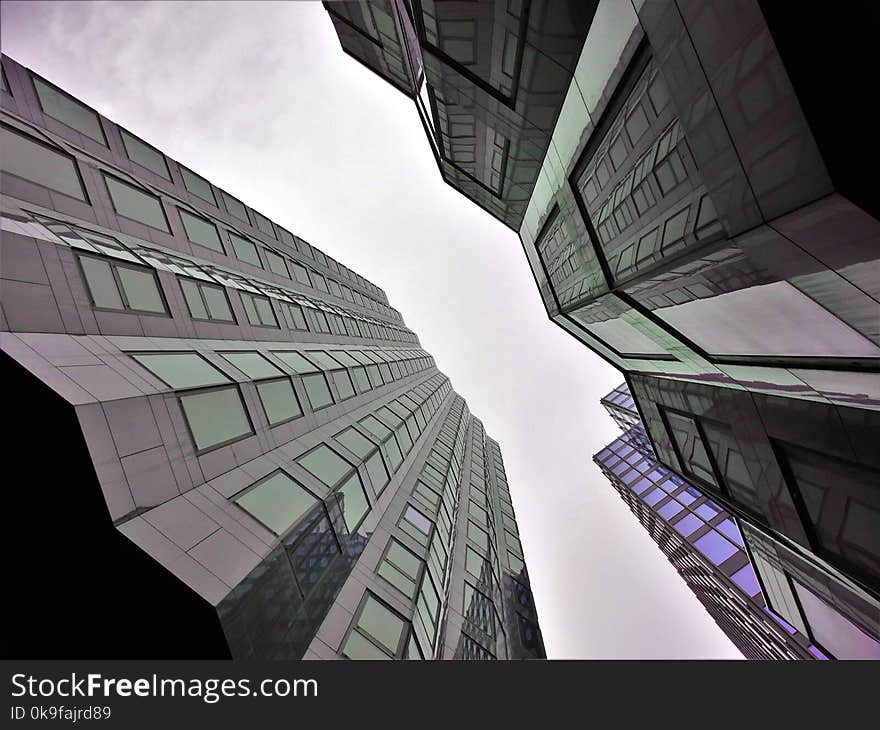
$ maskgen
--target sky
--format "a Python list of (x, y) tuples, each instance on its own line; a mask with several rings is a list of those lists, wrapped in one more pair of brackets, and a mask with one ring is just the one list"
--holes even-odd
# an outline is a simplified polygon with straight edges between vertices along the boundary
[(1, 50), (383, 288), (390, 300), (502, 449), (547, 653), (550, 658), (743, 658), (697, 600), (592, 461), (591, 457), (619, 433), (598, 400), (623, 380), (621, 374), (548, 320), (517, 235), (442, 181), (412, 101), (343, 53), (326, 12), (319, 2), (104, 2), (2, 2)]

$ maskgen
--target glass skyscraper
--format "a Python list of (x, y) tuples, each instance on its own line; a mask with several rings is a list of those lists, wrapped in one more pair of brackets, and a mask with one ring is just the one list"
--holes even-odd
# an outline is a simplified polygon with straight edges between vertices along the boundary
[[(325, 3), (344, 50), (412, 97), (445, 180), (519, 234), (550, 319), (623, 372), (655, 459), (742, 522), (770, 610), (804, 634), (810, 623), (817, 642), (839, 656), (860, 636), (880, 637), (880, 362), (880, 222), (864, 140), (874, 138), (870, 114), (840, 115), (862, 96), (873, 62), (870, 9), (799, 7), (796, 25), (782, 4), (757, 0), (689, 3), (677, 0), (476, 3), (421, 0)], [(847, 53), (817, 52), (815, 38), (846, 40)], [(860, 632), (847, 639), (847, 624)]]
[[(657, 462), (626, 385), (621, 385), (602, 399), (602, 403), (624, 433), (594, 456), (594, 460), (620, 495), (719, 626), (748, 659), (781, 659), (880, 658), (880, 643), (864, 633), (828, 604), (824, 609), (835, 622), (834, 638), (849, 636), (856, 640), (849, 645), (835, 643), (835, 650), (842, 653), (835, 656), (769, 609), (745, 541), (734, 516), (691, 484)], [(811, 624), (802, 624), (804, 631), (815, 631)], [(806, 596), (810, 589), (799, 586)]]
[(544, 649), (500, 450), (379, 287), (8, 57), (2, 57), (2, 100), (2, 343), (6, 387), (22, 408), (7, 407), (7, 474), (21, 473), (9, 490), (7, 533), (16, 549), (6, 586), (16, 586), (8, 649), (21, 657), (148, 657), (492, 659), (543, 658)]

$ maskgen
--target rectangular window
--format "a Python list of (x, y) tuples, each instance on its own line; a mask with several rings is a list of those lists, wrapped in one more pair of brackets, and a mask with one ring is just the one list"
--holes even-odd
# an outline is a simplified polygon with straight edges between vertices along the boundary
[(233, 498), (234, 502), (274, 533), (279, 536), (284, 534), (319, 504), (319, 500), (285, 473), (279, 470)]
[(269, 298), (249, 293), (249, 292), (240, 291), (239, 293), (249, 322), (253, 325), (258, 326), (273, 327), (277, 328), (279, 326), (272, 307)]
[(672, 439), (675, 444), (682, 463), (682, 468), (687, 474), (717, 486), (717, 484), (706, 447), (697, 424), (693, 418), (669, 411), (662, 411), (667, 422)]
[(180, 402), (198, 451), (202, 451), (221, 446), (251, 435), (253, 431), (238, 388), (233, 385), (205, 391), (180, 394)]
[(426, 547), (434, 523), (421, 512), (411, 505), (407, 505), (405, 510), (398, 524), (400, 528), (414, 539)]
[(290, 276), (283, 257), (268, 249), (264, 249), (264, 253), (270, 270), (275, 273), (286, 278)]
[(36, 140), (5, 125), (0, 126), (0, 151), (0, 165), (3, 171), (84, 202), (89, 202), (83, 187), (74, 158), (44, 143)]
[(235, 321), (228, 300), (225, 289), (219, 286), (196, 280), (180, 278), (180, 282), (182, 291), (192, 318), (200, 320), (211, 320), (234, 323)]
[(377, 570), (378, 574), (390, 583), (409, 599), (414, 598), (416, 592), (420, 570), (423, 563), (421, 559), (392, 537), (389, 543), (386, 553)]
[(257, 229), (274, 238), (275, 238), (273, 226), (270, 220), (258, 212), (252, 210)]
[(97, 113), (93, 110), (54, 86), (37, 77), (32, 77), (35, 89), (42, 111), (47, 115), (78, 131), (93, 140), (105, 146), (107, 143)]
[(79, 262), (84, 275), (93, 306), (101, 308), (167, 315), (168, 313), (154, 270), (144, 267), (140, 267), (112, 260), (80, 255)]
[(345, 523), (349, 533), (353, 534), (369, 511), (370, 505), (366, 495), (359, 475), (355, 472), (334, 492), (334, 496), (338, 499)]
[(160, 199), (138, 187), (108, 175), (104, 173), (104, 178), (114, 210), (119, 215), (151, 227), (170, 233), (170, 230)]
[(164, 155), (155, 148), (131, 134), (124, 129), (119, 128), (120, 133), (128, 158), (139, 165), (170, 181), (171, 177)]
[(265, 380), (257, 383), (256, 385), (269, 425), (273, 426), (281, 424), (297, 418), (303, 413), (289, 378), (281, 378), (272, 380)]
[(133, 359), (148, 370), (172, 389), (179, 389), (205, 387), (230, 382), (229, 378), (200, 355), (194, 352), (180, 353), (149, 353), (132, 355)]
[(209, 182), (203, 178), (184, 167), (179, 166), (184, 185), (189, 192), (210, 203), (216, 207), (217, 203), (213, 191)]
[(221, 194), (228, 213), (234, 217), (249, 223), (246, 207), (238, 200), (221, 190)]
[(293, 330), (308, 331), (308, 326), (302, 308), (298, 304), (286, 302), (280, 302), (289, 328)]
[(182, 209), (178, 209), (182, 224), (184, 228), (187, 238), (192, 242), (211, 249), (220, 253), (225, 253), (219, 234), (215, 225), (208, 220), (192, 214)]
[(259, 268), (263, 268), (256, 245), (247, 239), (234, 233), (230, 232), (229, 236), (236, 256), (240, 260), (249, 263)]
[(357, 618), (340, 651), (347, 658), (356, 660), (373, 659), (390, 659), (402, 656), (405, 649), (405, 641), (408, 635), (408, 624), (401, 616), (367, 591), (357, 613)]
[(291, 262), (291, 267), (293, 271), (295, 279), (301, 284), (311, 287), (312, 286), (307, 269), (303, 266), (295, 262)]

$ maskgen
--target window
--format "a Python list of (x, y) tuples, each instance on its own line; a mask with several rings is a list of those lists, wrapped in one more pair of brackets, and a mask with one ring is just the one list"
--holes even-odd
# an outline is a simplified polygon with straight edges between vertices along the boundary
[(880, 642), (865, 633), (842, 614), (800, 583), (796, 579), (792, 582), (814, 639), (838, 659), (880, 659)]
[(188, 393), (180, 396), (180, 401), (198, 451), (203, 451), (233, 442), (254, 433), (237, 387), (228, 386), (202, 392)]
[(227, 210), (232, 216), (241, 220), (249, 223), (246, 207), (241, 202), (229, 195), (223, 191), (220, 192)]
[(280, 470), (248, 488), (233, 499), (239, 506), (277, 535), (283, 535), (305, 515), (309, 513), (319, 502), (317, 498), (297, 483), (284, 472)]
[(273, 310), (270, 301), (267, 297), (252, 294), (248, 292), (240, 291), (239, 293), (249, 322), (253, 325), (258, 326), (273, 327), (277, 328), (279, 326)]
[(371, 508), (359, 476), (356, 471), (333, 493), (338, 496), (345, 524), (352, 535)]
[(275, 237), (274, 233), (273, 226), (270, 220), (258, 212), (254, 210), (253, 213), (257, 228), (262, 232), (274, 238)]
[(268, 249), (264, 249), (264, 254), (266, 258), (269, 268), (272, 272), (289, 279), (289, 274), (283, 257), (276, 253)]
[(80, 255), (78, 259), (86, 281), (92, 304), (96, 308), (123, 310), (153, 314), (168, 314), (155, 273), (152, 269), (111, 260), (84, 255)]
[(263, 268), (256, 245), (249, 240), (237, 234), (230, 232), (230, 238), (236, 258), (247, 263), (249, 263), (259, 268)]
[(378, 447), (353, 427), (351, 427), (335, 435), (334, 439), (360, 458), (364, 463), (375, 494), (380, 495), (389, 482), (389, 476)]
[(84, 202), (89, 202), (81, 182), (74, 158), (5, 125), (1, 125), (2, 137), (0, 161), (3, 171)]
[(310, 360), (327, 373), (334, 384), (340, 400), (344, 400), (355, 395), (355, 390), (347, 370), (341, 366), (341, 364), (325, 352), (321, 351), (308, 351), (304, 353)]
[(32, 77), (36, 93), (43, 112), (47, 115), (78, 131), (96, 142), (106, 146), (106, 140), (97, 113), (82, 103), (41, 79), (36, 77)]
[(434, 523), (418, 510), (411, 505), (407, 505), (399, 524), (402, 530), (412, 537), (422, 545), (427, 546), (430, 533)]
[(774, 444), (787, 467), (792, 485), (801, 495), (812, 531), (823, 551), (845, 561), (857, 571), (876, 578), (880, 573), (880, 473), (867, 467), (779, 441)]
[(308, 331), (308, 326), (301, 307), (298, 304), (281, 301), (281, 307), (285, 314), (285, 318), (290, 329), (295, 330)]
[(291, 262), (290, 266), (294, 273), (294, 277), (299, 283), (310, 287), (312, 286), (307, 269), (303, 266), (295, 262)]
[(406, 621), (398, 614), (376, 598), (371, 593), (366, 592), (358, 611), (356, 620), (341, 650), (342, 655), (350, 659), (387, 659), (401, 656), (404, 650), (404, 643), (408, 633)]
[(392, 431), (379, 421), (373, 416), (367, 416), (359, 422), (367, 431), (377, 437), (382, 443), (388, 458), (388, 462), (391, 466), (393, 471), (397, 470), (403, 461), (403, 456)]
[(135, 186), (104, 173), (104, 178), (115, 212), (121, 216), (154, 228), (171, 233), (159, 198)]
[(154, 148), (123, 129), (118, 128), (127, 154), (130, 160), (164, 178), (170, 182), (171, 178), (164, 155)]
[(312, 474), (328, 487), (332, 488), (347, 474), (354, 470), (353, 465), (346, 461), (328, 446), (322, 444), (296, 459), (297, 463)]
[(209, 182), (200, 176), (181, 166), (179, 167), (184, 185), (189, 192), (206, 201), (216, 206), (217, 204), (213, 191)]
[(235, 323), (235, 319), (231, 311), (225, 289), (219, 286), (196, 280), (180, 278), (180, 282), (182, 291), (192, 318), (200, 320), (212, 320)]
[(256, 382), (256, 387), (268, 421), (270, 426), (275, 426), (301, 416), (302, 411), (289, 378), (258, 352), (230, 352), (222, 354), (225, 358), (247, 376)]
[(737, 552), (738, 548), (715, 531), (711, 530), (694, 542), (695, 547), (701, 552), (715, 565), (719, 565)]
[(392, 537), (389, 543), (387, 550), (376, 572), (405, 595), (409, 599), (415, 597), (420, 569), (423, 564), (422, 560)]
[(332, 405), (334, 401), (324, 374), (313, 364), (296, 352), (275, 352), (276, 356), (300, 375), (313, 411)]
[(188, 240), (192, 242), (211, 249), (220, 253), (225, 253), (219, 234), (214, 224), (205, 219), (192, 214), (182, 209), (178, 209), (179, 214)]
[(201, 452), (218, 447), (252, 434), (253, 430), (238, 389), (227, 377), (196, 353), (153, 353), (133, 355), (134, 359), (173, 389), (196, 389), (178, 395), (184, 415), (189, 426), (197, 451)]
[(704, 442), (697, 423), (693, 418), (665, 410), (664, 415), (668, 424), (670, 433), (675, 444), (680, 458), (683, 470), (690, 475), (717, 486), (714, 474)]

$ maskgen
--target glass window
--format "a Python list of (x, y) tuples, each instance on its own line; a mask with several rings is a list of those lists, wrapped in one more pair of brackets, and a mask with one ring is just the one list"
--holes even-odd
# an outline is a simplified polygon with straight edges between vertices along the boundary
[[(829, 311), (786, 281), (779, 281), (769, 284), (759, 285), (655, 310), (656, 314), (711, 354), (720, 355), (812, 356), (819, 357), (880, 357), (880, 348), (836, 317)], [(746, 324), (759, 321), (766, 324), (761, 327), (753, 327)]]
[(673, 527), (681, 534), (686, 537), (688, 536), (705, 524), (699, 517), (691, 513), (687, 513), (684, 517), (674, 524)]
[(249, 378), (254, 380), (277, 377), (283, 375), (282, 371), (276, 367), (261, 354), (256, 352), (226, 352), (220, 353), (222, 357), (230, 362)]
[(674, 500), (671, 500), (661, 508), (656, 511), (663, 519), (669, 520), (678, 514), (684, 507)]
[(166, 179), (172, 180), (163, 154), (154, 148), (123, 129), (119, 128), (120, 134), (128, 157), (132, 161)]
[(0, 143), (2, 171), (20, 177), (55, 191), (82, 201), (87, 201), (87, 197), (82, 185), (74, 159), (58, 150), (3, 125), (0, 129)]
[[(375, 598), (368, 592), (361, 607), (356, 624), (343, 647), (343, 654), (351, 659), (367, 659), (380, 658), (383, 654), (393, 657), (397, 655), (407, 625), (403, 618)], [(361, 640), (351, 641), (354, 636), (360, 636)], [(366, 642), (367, 646), (364, 646), (363, 638), (371, 640)]]
[(663, 490), (656, 488), (651, 492), (646, 495), (643, 499), (650, 506), (652, 506), (667, 496)]
[(374, 451), (378, 448), (376, 445), (364, 436), (353, 427), (350, 427), (335, 435), (334, 439), (360, 458), (365, 459)]
[(289, 279), (289, 274), (283, 257), (268, 249), (264, 249), (264, 254), (266, 258), (269, 268), (272, 272)]
[(55, 119), (76, 130), (97, 142), (106, 146), (106, 140), (97, 113), (82, 103), (41, 79), (33, 77), (34, 86), (41, 108), (46, 115)]
[(215, 320), (226, 322), (235, 322), (225, 291), (222, 287), (188, 279), (180, 279), (181, 287), (191, 315), (195, 319)]
[(236, 503), (277, 535), (281, 535), (318, 504), (318, 499), (298, 484), (285, 473), (278, 471), (233, 499)]
[(155, 273), (152, 269), (143, 268), (88, 256), (80, 256), (79, 259), (93, 303), (95, 307), (159, 314), (168, 314), (159, 287)]
[(307, 269), (301, 265), (292, 261), (290, 265), (293, 271), (295, 279), (300, 283), (306, 286), (312, 286)]
[(170, 233), (169, 227), (159, 198), (139, 188), (105, 174), (104, 179), (115, 211), (120, 215), (148, 226)]
[(404, 531), (423, 545), (427, 545), (428, 539), (433, 522), (418, 510), (411, 505), (407, 505), (401, 520), (400, 526)]
[(214, 224), (200, 217), (194, 215), (182, 209), (178, 209), (179, 214), (187, 237), (190, 241), (211, 249), (220, 253), (225, 253), (225, 251), (217, 230)]
[(274, 426), (298, 417), (303, 414), (289, 378), (282, 379), (263, 381), (256, 384), (257, 390), (259, 395), (270, 426)]
[(745, 546), (744, 545), (743, 539), (737, 526), (731, 518), (726, 518), (719, 524), (715, 528), (735, 543), (741, 547)]
[(412, 599), (415, 595), (420, 568), (423, 563), (417, 556), (396, 540), (392, 538), (385, 556), (376, 572), (399, 590), (408, 598)]
[(181, 395), (180, 401), (197, 449), (200, 451), (236, 440), (253, 433), (244, 405), (237, 387), (229, 386), (224, 388)]
[(212, 188), (209, 182), (200, 176), (181, 166), (179, 167), (186, 188), (189, 192), (210, 203), (215, 206), (217, 205)]
[(220, 192), (227, 210), (232, 216), (249, 223), (246, 208), (241, 202), (229, 195), (223, 191)]
[(341, 507), (346, 526), (351, 534), (370, 510), (370, 506), (359, 476), (355, 471), (335, 492), (341, 497)]
[(196, 353), (157, 353), (153, 354), (138, 354), (132, 356), (136, 361), (149, 370), (157, 377), (174, 389), (202, 387), (229, 382), (229, 379), (206, 360)]
[(708, 500), (692, 509), (707, 522), (711, 520), (721, 512), (721, 507), (710, 500)]
[(322, 444), (296, 459), (297, 463), (311, 473), (327, 486), (332, 488), (346, 474), (353, 470), (353, 466), (346, 461), (326, 445)]
[(252, 211), (257, 228), (264, 233), (274, 238), (275, 237), (274, 233), (273, 226), (270, 220), (255, 210)]
[(277, 328), (279, 326), (269, 299), (265, 297), (242, 291), (239, 292), (249, 323), (253, 325), (260, 326), (273, 327)]
[(738, 551), (737, 547), (723, 537), (718, 532), (711, 530), (694, 542), (694, 545), (707, 557), (711, 560), (713, 564), (718, 565), (722, 563)]
[(312, 410), (318, 410), (333, 404), (334, 402), (324, 375), (321, 373), (315, 373), (302, 376), (302, 381), (306, 391)]
[(761, 592), (759, 583), (753, 567), (751, 563), (747, 564), (734, 573), (731, 577), (732, 581), (743, 590), (747, 596), (752, 597), (756, 596)]
[(868, 635), (822, 599), (797, 581), (792, 581), (814, 639), (838, 659), (880, 659), (880, 642)]
[(236, 258), (240, 260), (251, 264), (262, 269), (262, 266), (256, 245), (248, 239), (231, 232), (229, 234)]
[(308, 327), (302, 309), (298, 304), (283, 302), (282, 307), (285, 312), (288, 325), (290, 329), (295, 330), (307, 331)]
[(714, 475), (705, 446), (694, 419), (665, 410), (665, 415), (669, 425), (670, 431), (683, 463), (682, 467), (687, 473), (713, 484), (717, 484)]

